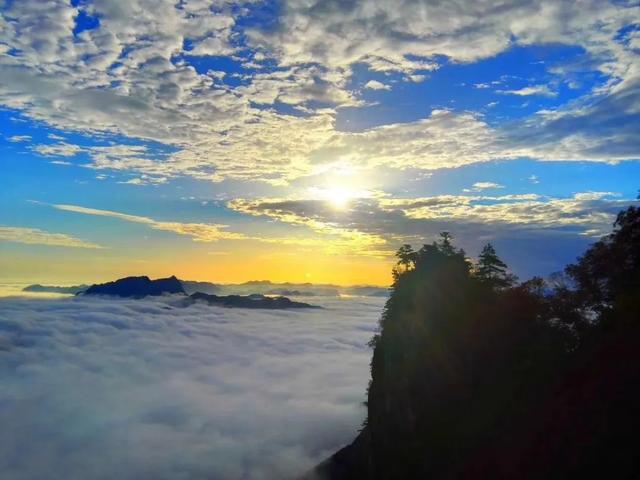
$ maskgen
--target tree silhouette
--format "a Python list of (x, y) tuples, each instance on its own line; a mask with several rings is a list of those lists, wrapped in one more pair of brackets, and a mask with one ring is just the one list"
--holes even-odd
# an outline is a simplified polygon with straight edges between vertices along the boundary
[(452, 255), (456, 253), (452, 243), (453, 237), (449, 232), (445, 231), (440, 233), (440, 241), (438, 245), (442, 253), (446, 255)]
[(516, 279), (513, 275), (508, 273), (508, 266), (500, 259), (491, 243), (487, 243), (483, 248), (479, 256), (475, 272), (477, 277), (482, 281), (494, 287), (501, 288), (505, 288), (511, 286), (515, 283)]
[(632, 302), (625, 296), (640, 296), (640, 208), (632, 206), (618, 214), (614, 226), (613, 232), (594, 244), (575, 264), (567, 267), (566, 272), (575, 282), (577, 286), (576, 294), (584, 310), (592, 310), (601, 314), (610, 314), (619, 302)]
[(398, 259), (398, 266), (404, 270), (407, 270), (415, 266), (416, 254), (411, 245), (407, 244), (403, 244), (397, 251), (396, 256)]

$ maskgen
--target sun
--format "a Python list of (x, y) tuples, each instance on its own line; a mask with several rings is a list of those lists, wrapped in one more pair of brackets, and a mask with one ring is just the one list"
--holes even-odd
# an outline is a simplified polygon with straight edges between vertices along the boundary
[(325, 202), (333, 208), (337, 210), (347, 210), (352, 203), (358, 199), (370, 197), (370, 192), (355, 189), (345, 185), (336, 185), (323, 188), (314, 187), (310, 189), (314, 197)]
[(349, 190), (349, 189), (341, 187), (333, 187), (325, 191), (326, 199), (334, 208), (342, 210), (347, 208), (352, 200), (357, 196), (355, 192)]

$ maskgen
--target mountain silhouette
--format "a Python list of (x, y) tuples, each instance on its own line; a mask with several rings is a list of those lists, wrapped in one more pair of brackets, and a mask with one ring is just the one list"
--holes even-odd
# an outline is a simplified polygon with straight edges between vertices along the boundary
[(230, 307), (256, 309), (288, 309), (321, 308), (307, 303), (293, 301), (286, 297), (280, 296), (270, 297), (259, 294), (253, 294), (245, 296), (237, 295), (219, 296), (197, 292), (189, 296), (189, 303), (202, 302), (211, 305), (226, 307)]
[[(148, 296), (158, 296), (168, 294), (176, 294), (187, 295), (181, 281), (174, 276), (153, 280), (146, 276), (132, 276), (101, 284), (95, 284), (85, 290), (82, 295), (101, 295), (131, 298), (142, 298)], [(283, 296), (265, 296), (261, 294), (237, 295), (218, 295), (196, 292), (186, 297), (182, 303), (185, 307), (198, 302), (205, 303), (209, 305), (231, 308), (262, 309), (301, 309), (322, 308), (307, 303), (293, 301)], [(190, 286), (194, 286), (197, 282), (192, 282)], [(207, 284), (199, 286), (210, 286)]]
[(26, 292), (43, 293), (49, 293), (70, 294), (74, 295), (83, 292), (90, 286), (86, 285), (63, 286), (47, 285), (34, 284), (26, 286), (22, 290)]
[(158, 296), (166, 294), (185, 294), (182, 284), (175, 276), (153, 280), (146, 276), (132, 276), (101, 284), (95, 284), (84, 291), (84, 295), (108, 295), (112, 296), (140, 298), (147, 296)]

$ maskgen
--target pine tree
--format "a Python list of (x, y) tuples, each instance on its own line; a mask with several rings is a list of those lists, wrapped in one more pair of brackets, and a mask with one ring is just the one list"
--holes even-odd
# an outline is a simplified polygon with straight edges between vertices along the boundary
[(483, 249), (479, 256), (476, 272), (476, 277), (485, 282), (497, 288), (505, 288), (510, 286), (514, 283), (516, 279), (513, 275), (508, 273), (508, 266), (500, 259), (492, 245), (489, 242)]
[(415, 266), (416, 254), (411, 245), (405, 244), (400, 247), (396, 253), (396, 257), (398, 258), (398, 266), (401, 267), (405, 271), (410, 269)]
[(441, 252), (447, 255), (455, 255), (456, 253), (455, 249), (452, 242), (453, 237), (448, 231), (444, 231), (440, 233), (440, 241), (438, 245)]

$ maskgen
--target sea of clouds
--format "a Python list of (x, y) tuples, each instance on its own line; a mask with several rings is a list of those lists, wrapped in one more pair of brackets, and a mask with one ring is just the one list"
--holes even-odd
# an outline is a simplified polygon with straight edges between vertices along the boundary
[(0, 477), (5, 480), (79, 479), (162, 480), (288, 479), (294, 478), (353, 439), (363, 420), (371, 352), (366, 344), (375, 332), (384, 298), (318, 299), (310, 300), (325, 307), (321, 310), (271, 311), (220, 308), (197, 304), (182, 309), (175, 298), (132, 300), (80, 297), (57, 299), (12, 298), (0, 298)]

